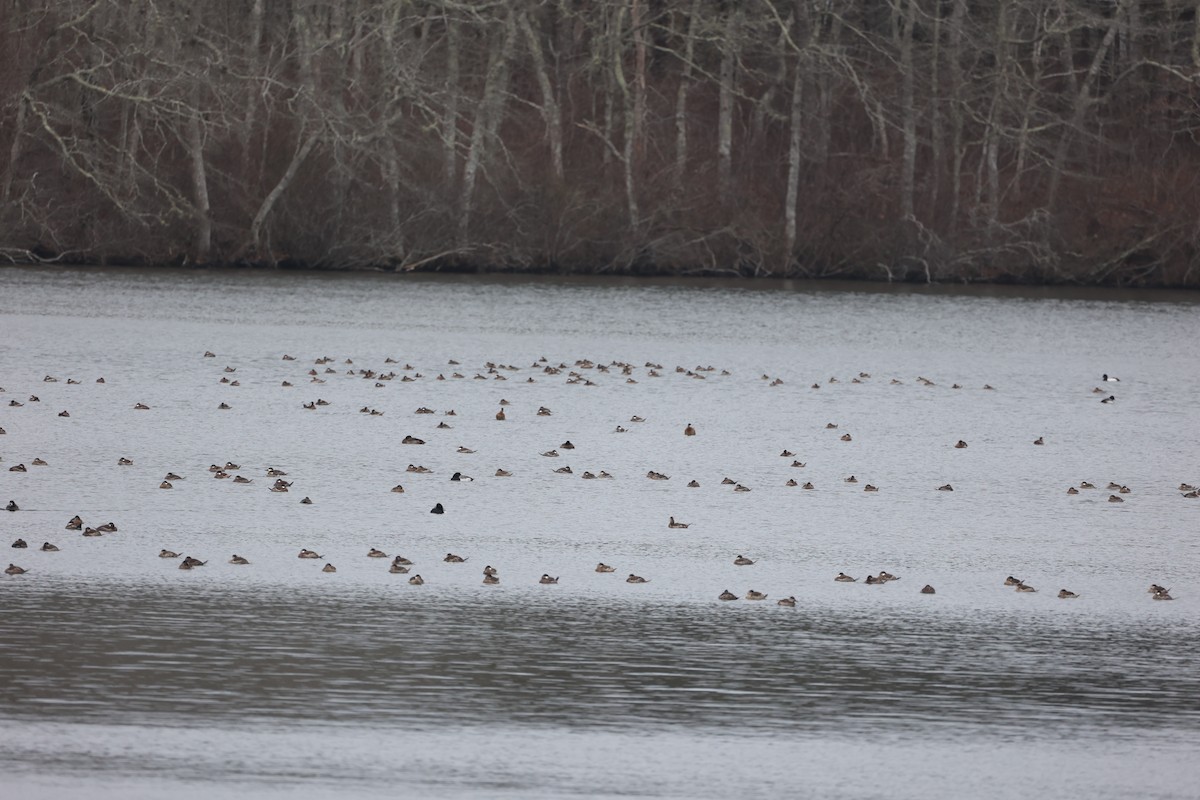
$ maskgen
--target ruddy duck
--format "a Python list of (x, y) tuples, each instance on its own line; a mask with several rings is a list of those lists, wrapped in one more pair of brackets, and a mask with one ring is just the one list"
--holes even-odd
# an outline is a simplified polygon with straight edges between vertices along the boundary
[(559, 581), (558, 577), (552, 577), (547, 574), (543, 574), (539, 580), (539, 583), (544, 585), (557, 584)]
[(733, 563), (740, 566), (748, 565), (752, 565), (756, 563), (755, 561), (744, 556), (740, 554), (738, 554)]
[(631, 573), (626, 580), (627, 583), (648, 583), (649, 581), (644, 578)]
[(241, 556), (234, 554), (231, 558), (229, 562), (230, 564), (239, 565), (246, 565), (250, 564), (249, 560)]
[(777, 605), (785, 607), (795, 607), (797, 603), (793, 595), (788, 597), (784, 598), (777, 601)]
[(847, 575), (843, 572), (841, 572), (833, 579), (838, 582), (855, 582), (857, 579)]
[(745, 596), (745, 600), (754, 600), (754, 601), (767, 599), (767, 595), (752, 589), (749, 590)]
[(610, 573), (615, 572), (615, 568), (601, 562), (595, 567), (595, 572), (600, 573)]

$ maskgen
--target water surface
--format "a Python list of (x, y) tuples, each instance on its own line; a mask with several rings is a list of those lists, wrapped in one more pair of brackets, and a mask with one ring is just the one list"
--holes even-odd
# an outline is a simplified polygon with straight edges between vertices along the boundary
[[(3, 535), (32, 545), (9, 556), (31, 572), (0, 581), (0, 765), (21, 797), (298, 795), (583, 796), (1015, 797), (1039, 789), (1051, 795), (1192, 797), (1197, 773), (1189, 757), (1200, 743), (1200, 680), (1196, 675), (1200, 500), (1183, 499), (1179, 483), (1200, 484), (1195, 399), (1200, 389), (1200, 308), (1192, 295), (1059, 294), (750, 290), (719, 284), (427, 280), (397, 275), (0, 270), (0, 503), (14, 498), (22, 510), (0, 516)], [(427, 585), (414, 587), (365, 554), (372, 547), (411, 558)], [(73, 514), (120, 530), (96, 539), (62, 529)], [(902, 578), (884, 586), (833, 583), (839, 570), (862, 578), (883, 568)], [(164, 547), (210, 561), (190, 572), (156, 555)], [(212, 479), (208, 466), (230, 460), (253, 484)], [(630, 376), (575, 366), (578, 359), (635, 364)], [(724, 589), (767, 592), (765, 602), (717, 602)], [(291, 492), (269, 493), (268, 465), (287, 470)], [(1040, 590), (1026, 596), (1001, 585), (1013, 573)], [(1151, 581), (1171, 587), (1175, 602), (1152, 602)], [(480, 585), (483, 565), (498, 567), (501, 586)], [(346, 373), (362, 369), (398, 373), (386, 382)], [(583, 470), (612, 472), (614, 480), (581, 481)], [(169, 491), (156, 488), (168, 470), (183, 476)], [(1110, 504), (1110, 481), (1131, 490)], [(317, 562), (295, 558), (302, 547), (322, 553)], [(668, 529), (670, 514), (692, 527)]]

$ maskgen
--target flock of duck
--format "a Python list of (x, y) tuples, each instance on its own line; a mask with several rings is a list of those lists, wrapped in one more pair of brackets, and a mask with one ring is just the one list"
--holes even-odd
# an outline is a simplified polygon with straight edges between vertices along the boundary
[[(634, 365), (616, 361), (606, 365), (584, 360), (556, 365), (543, 358), (531, 366), (545, 376), (567, 375), (567, 384), (597, 385), (585, 372), (595, 370), (595, 374), (614, 374), (624, 377), (626, 383), (637, 383)], [(347, 370), (346, 375), (373, 381), (376, 387), (384, 387), (387, 381), (413, 382), (425, 377), (410, 364), (384, 372), (369, 369)], [(419, 574), (410, 574), (415, 563), (401, 555), (392, 555), (372, 547), (365, 556), (372, 559), (390, 559), (388, 573), (408, 576), (407, 583), (420, 586), (427, 581)], [(66, 524), (66, 530), (79, 532), (84, 537), (99, 537), (119, 530), (112, 521), (91, 528), (77, 514)], [(237, 484), (251, 484), (254, 480), (238, 473), (242, 465), (227, 460), (223, 466), (215, 462), (207, 469), (215, 479), (228, 479)], [(505, 381), (517, 367), (489, 362), (474, 377), (475, 380)], [(308, 373), (309, 383), (321, 384), (338, 371), (329, 365), (335, 360), (327, 356), (318, 359)], [(206, 566), (209, 562), (165, 548), (157, 554), (161, 559), (181, 559), (177, 567), (184, 571)], [(265, 469), (266, 478), (275, 478), (268, 491), (286, 494), (293, 484), (284, 470), (271, 466)], [(718, 594), (719, 601), (764, 601), (769, 596), (752, 588), (740, 597), (727, 589)], [(338, 569), (317, 551), (305, 548), (297, 554), (300, 559), (325, 562), (321, 572), (335, 573)], [(676, 366), (675, 372), (697, 380), (706, 380), (716, 368), (697, 366), (694, 370)], [(882, 585), (899, 580), (898, 576), (882, 571), (864, 578), (865, 585)], [(502, 581), (497, 568), (487, 564), (482, 571), (482, 585), (497, 586)], [(1108, 502), (1125, 502), (1121, 496), (1132, 491), (1126, 486), (1110, 481)], [(1010, 575), (1002, 583), (1020, 593), (1037, 592), (1034, 587)], [(1149, 590), (1153, 600), (1173, 600), (1168, 588), (1153, 583)], [(575, 445), (568, 439), (556, 448), (539, 453), (546, 458), (558, 458), (561, 451), (575, 450)], [(165, 474), (157, 488), (168, 490), (184, 477), (172, 471)], [(1183, 482), (1178, 488), (1186, 498), (1200, 497), (1200, 488)], [(582, 479), (613, 479), (613, 475), (604, 470), (582, 472)], [(237, 368), (226, 365), (220, 383), (238, 387), (239, 380), (229, 377)], [(646, 377), (662, 377), (664, 370), (661, 364), (645, 363)], [(30, 569), (10, 563), (4, 574), (12, 576), (28, 574)], [(506, 420), (509, 401), (502, 399), (494, 416), (497, 421)], [(320, 398), (301, 404), (304, 410), (314, 410), (331, 404)], [(1068, 495), (1098, 488), (1086, 481), (1067, 489)], [(452, 564), (464, 564), (468, 558), (448, 552), (441, 561)], [(536, 582), (543, 585), (557, 585), (560, 578), (544, 572)], [(453, 369), (449, 378), (443, 373), (436, 375), (436, 381), (467, 379), (463, 373)], [(738, 553), (732, 563), (736, 566), (751, 566), (758, 562)], [(734, 492), (748, 492), (752, 489), (727, 477), (721, 483), (734, 486)], [(858, 583), (858, 579), (840, 571), (832, 580), (839, 583)], [(240, 566), (250, 565), (249, 559), (234, 553), (227, 563)], [(631, 584), (650, 583), (648, 579), (631, 572), (624, 582)], [(650, 469), (645, 477), (651, 480), (671, 480), (668, 475)], [(409, 434), (400, 442), (405, 445), (425, 445), (425, 441)], [(670, 516), (667, 526), (672, 529), (685, 529), (691, 526)], [(1106, 395), (1101, 402), (1114, 403), (1117, 397), (1096, 386), (1093, 393)], [(43, 552), (60, 552), (60, 547), (46, 540), (38, 549)], [(681, 431), (685, 437), (697, 436), (697, 428), (689, 421)], [(1080, 595), (1063, 587), (1056, 597), (1076, 600)], [(595, 573), (614, 573), (617, 569), (602, 562), (595, 567)], [(450, 481), (469, 482), (475, 479), (461, 472), (454, 472)], [(406, 471), (419, 474), (432, 472), (424, 466), (409, 464)], [(777, 600), (778, 606), (795, 607), (794, 595)], [(764, 374), (761, 378), (772, 386), (782, 385), (782, 379)], [(29, 544), (20, 537), (10, 545), (17, 550), (29, 549)], [(384, 412), (364, 405), (359, 412), (380, 417)], [(9, 467), (8, 472), (21, 473), (29, 471), (23, 462)], [(872, 378), (865, 371), (850, 380), (859, 384)], [(928, 595), (937, 593), (933, 585), (925, 584), (918, 592)], [(8, 512), (18, 512), (21, 507), (12, 499), (5, 507)], [(511, 477), (513, 473), (502, 468), (495, 471), (495, 478)], [(133, 466), (133, 460), (123, 456), (118, 459), (117, 466)], [(538, 416), (551, 416), (554, 412), (542, 405), (536, 412)], [(36, 467), (48, 466), (42, 458), (33, 458), (29, 465)], [(423, 406), (414, 411), (417, 415), (434, 414), (433, 410)], [(446, 509), (438, 502), (429, 512), (442, 515)], [(1103, 374), (1103, 383), (1118, 383), (1120, 378)], [(569, 465), (553, 470), (560, 474), (574, 474)], [(917, 382), (926, 386), (937, 385), (925, 377), (917, 377)], [(856, 484), (859, 480), (853, 474), (843, 479), (845, 483)], [(132, 407), (136, 410), (150, 410), (150, 406), (139, 402)], [(938, 491), (955, 491), (949, 483), (937, 487)], [(955, 449), (970, 447), (965, 440), (957, 440)], [(875, 493), (880, 489), (868, 483), (862, 490)], [(779, 455), (791, 459), (797, 454), (785, 449)], [(637, 415), (630, 418), (630, 425), (646, 421)], [(23, 407), (22, 401), (10, 400), (8, 407)], [(791, 467), (806, 467), (804, 461), (792, 460)], [(47, 384), (59, 381), (49, 374), (43, 379)], [(850, 433), (841, 434), (841, 441), (853, 441)], [(396, 484), (390, 491), (404, 493), (404, 487)], [(614, 432), (623, 434), (628, 429), (618, 424)], [(223, 401), (218, 407), (219, 411), (233, 408)], [(1046, 444), (1040, 436), (1031, 443), (1038, 446)], [(784, 484), (790, 487), (800, 485), (794, 478)], [(313, 500), (306, 496), (299, 502), (310, 506)], [(443, 416), (458, 416), (453, 409), (443, 412)], [(810, 491), (816, 487), (807, 481), (802, 488)], [(476, 452), (460, 445), (458, 453)], [(297, 361), (292, 355), (283, 355), (283, 361)], [(29, 403), (41, 402), (36, 395), (29, 396)], [(450, 360), (448, 367), (460, 367), (459, 361)], [(693, 479), (686, 486), (694, 488), (701, 485)], [(63, 409), (57, 416), (70, 417), (69, 411)], [(215, 359), (215, 354), (208, 350), (203, 357)], [(387, 358), (386, 365), (399, 364), (395, 359)], [(826, 429), (838, 429), (836, 423), (827, 423)], [(294, 387), (294, 383), (284, 380), (282, 387)], [(443, 420), (437, 428), (452, 427)], [(994, 387), (984, 384), (983, 390), (994, 391)], [(72, 377), (67, 384), (82, 383)], [(353, 365), (352, 359), (345, 359), (345, 365)], [(814, 383), (811, 388), (820, 389), (822, 384)], [(956, 382), (951, 389), (964, 388)], [(525, 382), (537, 382), (532, 375)], [(903, 383), (893, 377), (891, 384)], [(323, 374), (315, 366), (325, 366)], [(732, 374), (721, 369), (723, 377)], [(102, 376), (96, 383), (106, 383)], [(833, 376), (828, 383), (838, 383)], [(0, 434), (8, 433), (0, 426)]]

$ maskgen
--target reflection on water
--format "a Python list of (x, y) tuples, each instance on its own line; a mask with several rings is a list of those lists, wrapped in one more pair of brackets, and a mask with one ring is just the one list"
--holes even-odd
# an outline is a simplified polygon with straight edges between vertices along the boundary
[[(1200, 353), (1185, 345), (1200, 327), (1200, 308), (1190, 294), (1151, 304), (1104, 292), (1082, 298), (913, 293), (747, 291), (715, 285), (430, 281), (368, 276), (0, 270), (0, 503), (16, 498), (22, 510), (0, 514), (0, 534), (32, 545), (8, 553), (31, 572), (0, 581), (0, 763), (23, 796), (236, 796), (247, 781), (255, 792), (394, 794), (397, 763), (411, 793), (475, 796), (1014, 796), (1036, 785), (1053, 795), (1192, 797), (1189, 750), (1200, 744), (1200, 679), (1196, 673), (1200, 501), (1181, 497), (1180, 483), (1199, 484), (1195, 399), (1200, 392)], [(373, 547), (412, 558), (428, 584), (415, 588), (365, 552)], [(832, 582), (841, 569), (862, 578), (883, 568), (903, 578), (882, 587)], [(73, 514), (120, 531), (93, 539), (62, 528)], [(581, 358), (634, 363), (630, 376), (573, 366)], [(253, 483), (214, 480), (206, 467), (229, 460)], [(189, 572), (156, 555), (163, 547), (210, 562)], [(1104, 372), (1121, 374), (1111, 406), (1092, 393)], [(721, 590), (767, 592), (767, 602), (718, 602)], [(269, 493), (268, 465), (287, 470), (290, 493)], [(1172, 587), (1174, 603), (1153, 603), (1145, 590), (1152, 581)], [(1021, 596), (1001, 584), (1013, 573), (1040, 592)], [(362, 368), (398, 372), (391, 382), (347, 373)], [(483, 565), (498, 567), (501, 586), (481, 586)], [(1131, 487), (1122, 504), (1108, 502), (1108, 484)], [(583, 470), (612, 472), (613, 481), (582, 481)], [(167, 470), (181, 475), (170, 491), (157, 488)], [(562, 576), (559, 586), (538, 586), (541, 572)], [(300, 548), (315, 548), (324, 560), (297, 560)], [(674, 370), (713, 364), (700, 378)], [(595, 385), (565, 382), (575, 368)], [(734, 494), (726, 476), (753, 489)]]
[(1186, 666), (1195, 653), (1187, 621), (1146, 629), (1121, 625), (1026, 624), (998, 615), (871, 614), (834, 608), (759, 609), (567, 599), (551, 604), (531, 598), (421, 597), (350, 592), (148, 587), (98, 581), (94, 584), (10, 587), (0, 638), (23, 646), (7, 647), (0, 705), (14, 718), (157, 724), (185, 716), (191, 725), (259, 718), (417, 727), (519, 725), (646, 730), (658, 726), (824, 735), (867, 734), (884, 726), (899, 734), (1021, 736), (1033, 726), (1042, 735), (1141, 736), (1131, 718), (1152, 717), (1158, 730), (1195, 730), (1200, 721), (1200, 676)]

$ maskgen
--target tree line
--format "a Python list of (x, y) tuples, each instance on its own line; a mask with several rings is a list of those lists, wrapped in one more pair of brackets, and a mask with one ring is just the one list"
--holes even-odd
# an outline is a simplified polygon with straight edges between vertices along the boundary
[(341, 268), (526, 270), (1187, 286), (1200, 286), (1200, 0), (204, 0), (0, 0), (0, 258), (75, 262), (298, 265)]

